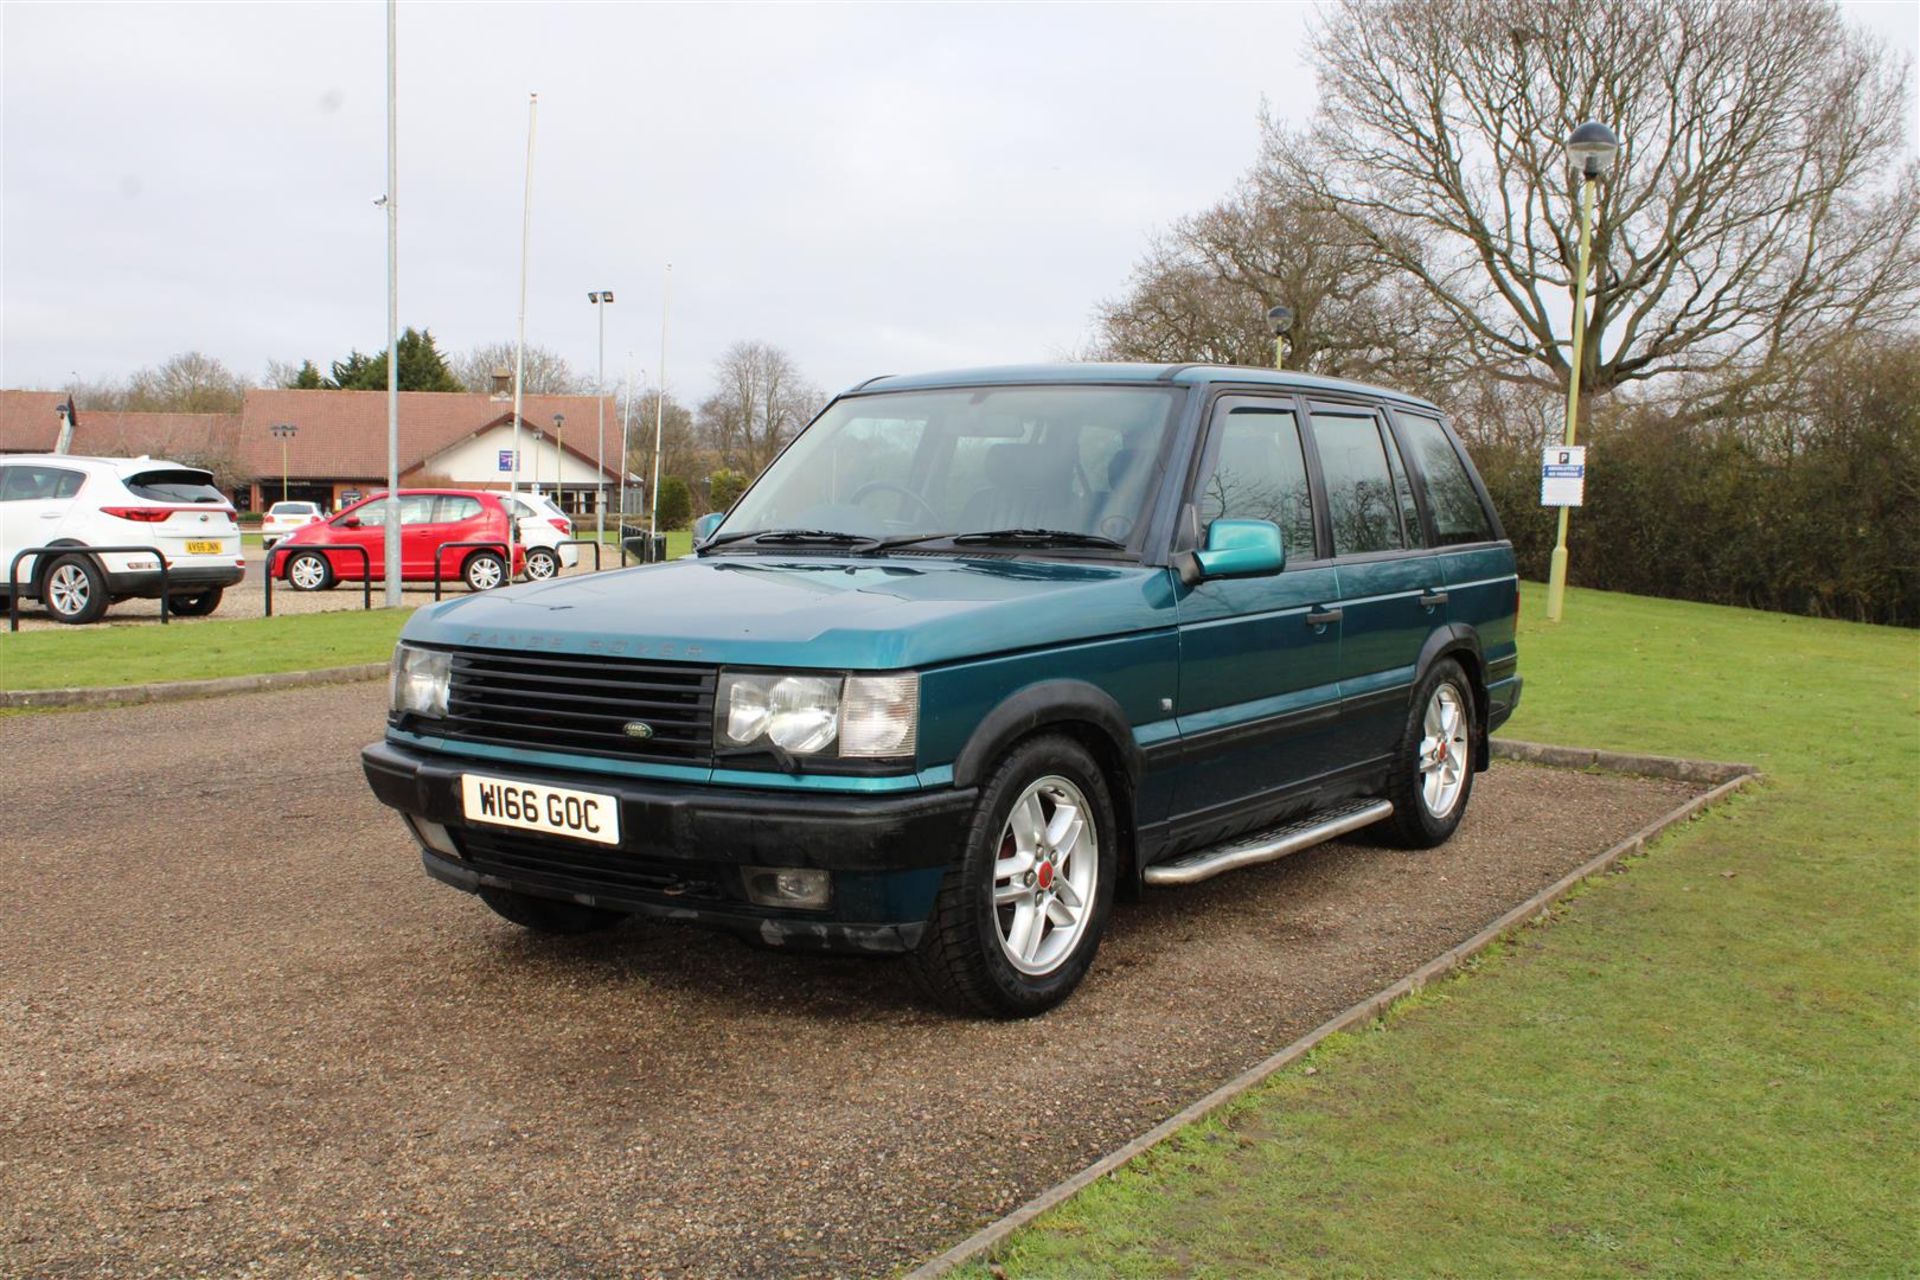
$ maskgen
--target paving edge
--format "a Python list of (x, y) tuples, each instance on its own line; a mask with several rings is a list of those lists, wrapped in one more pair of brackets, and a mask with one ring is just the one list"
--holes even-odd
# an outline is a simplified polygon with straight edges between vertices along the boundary
[(382, 662), (321, 669), (257, 674), (200, 680), (115, 686), (22, 690), (0, 690), (0, 708), (98, 707), (184, 700), (248, 692), (370, 680), (387, 676), (390, 663)]
[(1254, 1089), (1301, 1058), (1327, 1038), (1378, 1019), (1394, 1003), (1450, 973), (1500, 939), (1541, 916), (1583, 881), (1644, 850), (1647, 843), (1674, 825), (1687, 821), (1762, 775), (1750, 766), (1493, 740), (1495, 757), (1578, 768), (1598, 767), (1645, 775), (1707, 781), (1706, 770), (1719, 771), (1716, 785), (1599, 854), (1506, 913), (1472, 936), (1399, 980), (1364, 999), (1104, 1157), (906, 1274), (903, 1280), (932, 1280), (988, 1253), (1014, 1233), (1100, 1179), (1114, 1173), (1139, 1156)]

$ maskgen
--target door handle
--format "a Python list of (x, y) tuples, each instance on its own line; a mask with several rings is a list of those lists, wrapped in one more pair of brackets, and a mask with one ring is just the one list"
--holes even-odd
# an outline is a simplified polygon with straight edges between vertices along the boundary
[(1338, 622), (1343, 618), (1343, 610), (1337, 606), (1316, 611), (1311, 611), (1307, 614), (1305, 619), (1308, 625), (1317, 628)]
[(1443, 589), (1435, 589), (1423, 593), (1419, 598), (1419, 602), (1422, 607), (1430, 609), (1447, 603), (1449, 599), (1449, 593)]

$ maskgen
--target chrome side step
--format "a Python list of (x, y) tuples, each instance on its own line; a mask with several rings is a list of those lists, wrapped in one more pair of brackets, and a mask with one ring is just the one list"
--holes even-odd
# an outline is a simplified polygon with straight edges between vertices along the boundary
[(1148, 885), (1181, 885), (1194, 883), (1227, 871), (1254, 864), (1276, 860), (1389, 817), (1395, 811), (1391, 800), (1361, 800), (1313, 813), (1304, 818), (1217, 846), (1188, 854), (1175, 861), (1146, 867), (1143, 878)]

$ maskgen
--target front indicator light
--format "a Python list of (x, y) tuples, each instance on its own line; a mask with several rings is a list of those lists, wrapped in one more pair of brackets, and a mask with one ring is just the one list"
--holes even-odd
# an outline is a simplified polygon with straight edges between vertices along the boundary
[(854, 676), (847, 678), (840, 714), (841, 755), (851, 758), (882, 758), (914, 755), (917, 743), (918, 695), (917, 674), (885, 676)]

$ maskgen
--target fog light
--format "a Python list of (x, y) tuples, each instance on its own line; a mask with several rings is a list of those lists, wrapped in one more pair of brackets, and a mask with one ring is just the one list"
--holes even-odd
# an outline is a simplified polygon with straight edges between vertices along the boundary
[(822, 870), (779, 868), (745, 867), (743, 871), (748, 897), (757, 906), (817, 910), (826, 908), (829, 904), (831, 883), (829, 872)]

